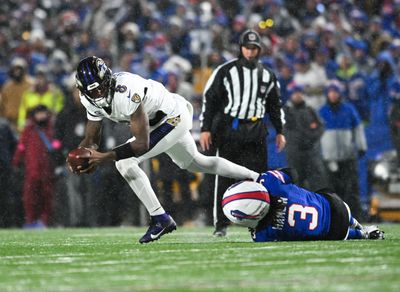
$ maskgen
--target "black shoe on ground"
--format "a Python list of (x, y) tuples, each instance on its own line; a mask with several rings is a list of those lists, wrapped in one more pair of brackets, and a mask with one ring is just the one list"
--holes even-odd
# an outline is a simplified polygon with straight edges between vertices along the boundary
[(225, 237), (227, 233), (227, 227), (216, 227), (215, 231), (213, 232), (213, 236), (218, 237)]
[(167, 214), (162, 214), (164, 215), (156, 216), (152, 216), (151, 218), (151, 222), (149, 227), (145, 234), (139, 240), (140, 243), (148, 243), (157, 240), (162, 236), (165, 234), (172, 232), (174, 230), (176, 230), (177, 226), (175, 222), (171, 216)]

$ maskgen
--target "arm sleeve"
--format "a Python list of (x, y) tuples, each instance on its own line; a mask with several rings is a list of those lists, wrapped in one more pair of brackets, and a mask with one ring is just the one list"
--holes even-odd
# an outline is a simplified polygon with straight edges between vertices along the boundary
[(278, 134), (282, 134), (283, 126), (285, 122), (284, 117), (284, 113), (282, 109), (280, 98), (280, 85), (275, 75), (276, 74), (272, 74), (272, 81), (274, 84), (271, 89), (268, 93), (268, 96), (266, 104), (266, 111), (270, 116), (271, 123), (272, 123), (277, 133)]
[(222, 99), (220, 97), (223, 95), (225, 90), (223, 86), (223, 78), (221, 70), (221, 65), (213, 72), (206, 84), (203, 96), (203, 100), (202, 111), (200, 118), (201, 124), (201, 132), (207, 131), (211, 131), (213, 119), (215, 115), (218, 111), (221, 106)]

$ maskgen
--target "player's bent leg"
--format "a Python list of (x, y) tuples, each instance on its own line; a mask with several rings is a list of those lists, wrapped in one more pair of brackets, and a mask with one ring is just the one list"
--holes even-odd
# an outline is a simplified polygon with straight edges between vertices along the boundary
[(150, 226), (146, 232), (139, 241), (141, 243), (147, 243), (158, 239), (165, 234), (169, 233), (176, 229), (176, 224), (170, 215), (166, 214), (154, 192), (147, 176), (144, 172), (138, 165), (137, 159), (133, 158), (121, 160), (116, 162), (116, 167), (134, 192), (144, 205), (150, 214), (151, 218)]
[(198, 152), (195, 142), (189, 131), (186, 131), (185, 135), (173, 146), (169, 149), (166, 152), (177, 165), (181, 168), (193, 172), (199, 172), (211, 174), (215, 174), (239, 180), (243, 180), (250, 179), (255, 180), (258, 178), (259, 174), (245, 167), (238, 165), (220, 157), (210, 156), (206, 156)]
[(165, 213), (154, 191), (151, 186), (150, 182), (147, 176), (143, 170), (139, 167), (137, 161), (133, 158), (126, 159), (120, 160), (116, 162), (116, 168), (127, 182), (133, 191), (142, 202), (148, 211), (152, 216), (159, 215)]
[(210, 156), (206, 156), (198, 152), (196, 152), (192, 163), (188, 166), (187, 170), (194, 172), (198, 172), (198, 171), (211, 174), (216, 174), (222, 176), (239, 180), (251, 179), (255, 181), (259, 177), (259, 173), (253, 171), (247, 168), (231, 162), (228, 160), (220, 157)]

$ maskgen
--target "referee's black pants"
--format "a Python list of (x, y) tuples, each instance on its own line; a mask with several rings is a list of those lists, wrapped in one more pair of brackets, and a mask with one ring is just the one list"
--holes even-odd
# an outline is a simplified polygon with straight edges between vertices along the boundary
[[(219, 143), (217, 150), (217, 156), (222, 157), (230, 161), (260, 173), (267, 171), (267, 148), (266, 137), (261, 137), (259, 141), (257, 142), (238, 143), (237, 141), (233, 141), (229, 139), (224, 139), (223, 143)], [(216, 176), (215, 179), (214, 202), (214, 211), (213, 215), (214, 219), (214, 225), (217, 229), (229, 225), (229, 221), (223, 213), (221, 204), (223, 195), (229, 186), (238, 181), (220, 176)]]

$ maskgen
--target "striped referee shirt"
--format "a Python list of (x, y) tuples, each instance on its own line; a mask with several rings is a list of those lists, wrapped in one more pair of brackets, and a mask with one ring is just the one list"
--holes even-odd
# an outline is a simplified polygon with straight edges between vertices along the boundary
[(236, 118), (240, 120), (249, 120), (262, 119), (268, 113), (272, 123), (278, 133), (282, 133), (282, 129), (284, 122), (284, 114), (281, 106), (280, 97), (279, 83), (274, 73), (269, 70), (264, 68), (260, 63), (252, 67), (244, 64), (245, 62), (239, 58), (225, 63), (216, 68), (210, 77), (205, 87), (203, 99), (202, 113), (200, 117), (201, 125), (201, 131), (210, 131), (212, 126), (212, 121), (217, 112), (222, 112), (232, 118)]

